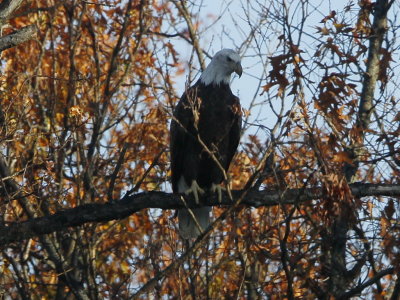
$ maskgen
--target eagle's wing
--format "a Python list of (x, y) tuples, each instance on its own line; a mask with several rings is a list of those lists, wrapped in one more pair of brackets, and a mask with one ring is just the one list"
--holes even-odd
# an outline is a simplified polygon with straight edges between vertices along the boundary
[(192, 115), (187, 107), (187, 100), (186, 93), (184, 93), (174, 111), (173, 118), (171, 122), (170, 136), (171, 170), (172, 176), (171, 180), (172, 184), (173, 192), (178, 192), (178, 183), (179, 179), (182, 175), (184, 166), (184, 159), (183, 159), (186, 154), (187, 150), (186, 148), (188, 135), (187, 131), (189, 124), (191, 124), (193, 118)]
[(232, 104), (232, 109), (234, 117), (233, 116), (232, 125), (229, 134), (229, 144), (228, 148), (227, 159), (225, 167), (226, 170), (228, 170), (230, 164), (237, 149), (239, 143), (242, 126), (242, 117), (241, 108), (239, 100), (239, 98), (235, 97), (235, 100), (233, 106)]
[[(173, 192), (177, 193), (184, 191), (179, 191), (178, 185), (180, 178), (184, 173), (184, 168), (193, 168), (194, 166), (185, 165), (185, 157), (191, 153), (188, 153), (194, 149), (188, 149), (188, 145), (194, 142), (193, 137), (193, 133), (194, 129), (193, 124), (194, 121), (193, 114), (185, 92), (175, 109), (173, 119), (171, 123), (170, 138), (171, 166), (172, 176), (171, 180), (172, 184)], [(200, 233), (198, 225), (204, 230), (209, 225), (210, 221), (209, 213), (211, 209), (210, 207), (193, 208), (191, 213), (186, 209), (178, 209), (179, 229), (180, 234), (185, 239), (196, 238)], [(192, 220), (194, 215), (196, 221)]]

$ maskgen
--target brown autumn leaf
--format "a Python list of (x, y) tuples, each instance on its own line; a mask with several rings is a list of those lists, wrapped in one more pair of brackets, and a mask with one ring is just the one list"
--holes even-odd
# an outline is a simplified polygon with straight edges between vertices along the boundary
[(393, 199), (389, 199), (388, 203), (385, 208), (385, 213), (388, 219), (392, 219), (393, 216), (395, 212), (395, 207)]

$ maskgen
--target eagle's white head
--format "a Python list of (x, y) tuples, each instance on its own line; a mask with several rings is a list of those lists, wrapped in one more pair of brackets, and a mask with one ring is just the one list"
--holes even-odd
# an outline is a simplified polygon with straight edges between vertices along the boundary
[(238, 53), (231, 49), (222, 49), (216, 53), (209, 64), (200, 77), (201, 82), (207, 85), (213, 84), (218, 86), (221, 82), (229, 85), (231, 75), (233, 72), (237, 73), (241, 77), (242, 73), (241, 59)]

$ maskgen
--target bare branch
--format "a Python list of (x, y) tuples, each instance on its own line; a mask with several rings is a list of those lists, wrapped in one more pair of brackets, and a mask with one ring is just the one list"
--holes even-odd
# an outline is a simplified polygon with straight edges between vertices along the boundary
[(356, 287), (345, 293), (338, 298), (340, 299), (348, 299), (351, 297), (359, 295), (365, 288), (372, 285), (376, 283), (383, 277), (394, 273), (395, 269), (393, 268), (394, 267), (383, 270), (378, 273), (373, 277), (365, 282), (366, 283), (361, 284)]
[(203, 52), (200, 46), (196, 31), (189, 12), (186, 6), (186, 2), (181, 0), (179, 1), (172, 1), (178, 10), (185, 20), (186, 23), (188, 27), (189, 36), (192, 41), (194, 49), (198, 58), (198, 60), (200, 64), (201, 70), (205, 70), (205, 65)]

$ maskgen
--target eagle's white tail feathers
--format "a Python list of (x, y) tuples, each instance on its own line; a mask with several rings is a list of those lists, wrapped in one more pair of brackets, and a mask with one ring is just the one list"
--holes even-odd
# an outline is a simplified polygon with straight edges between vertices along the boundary
[[(196, 237), (202, 233), (200, 232), (205, 230), (210, 223), (210, 218), (209, 214), (211, 210), (211, 207), (203, 207), (199, 208), (191, 209), (193, 216), (188, 209), (178, 209), (179, 228), (179, 232), (184, 239), (198, 238)], [(201, 227), (201, 231), (200, 230)]]
[[(197, 238), (207, 227), (210, 223), (210, 219), (209, 212), (211, 211), (211, 207), (203, 207), (191, 209), (191, 213), (188, 209), (178, 209), (179, 231), (182, 237), (185, 239)], [(204, 190), (200, 188), (194, 179), (190, 187), (186, 183), (184, 178), (182, 175), (178, 182), (178, 192), (188, 194), (193, 193), (195, 198), (196, 203), (199, 203), (199, 195), (204, 194)]]

